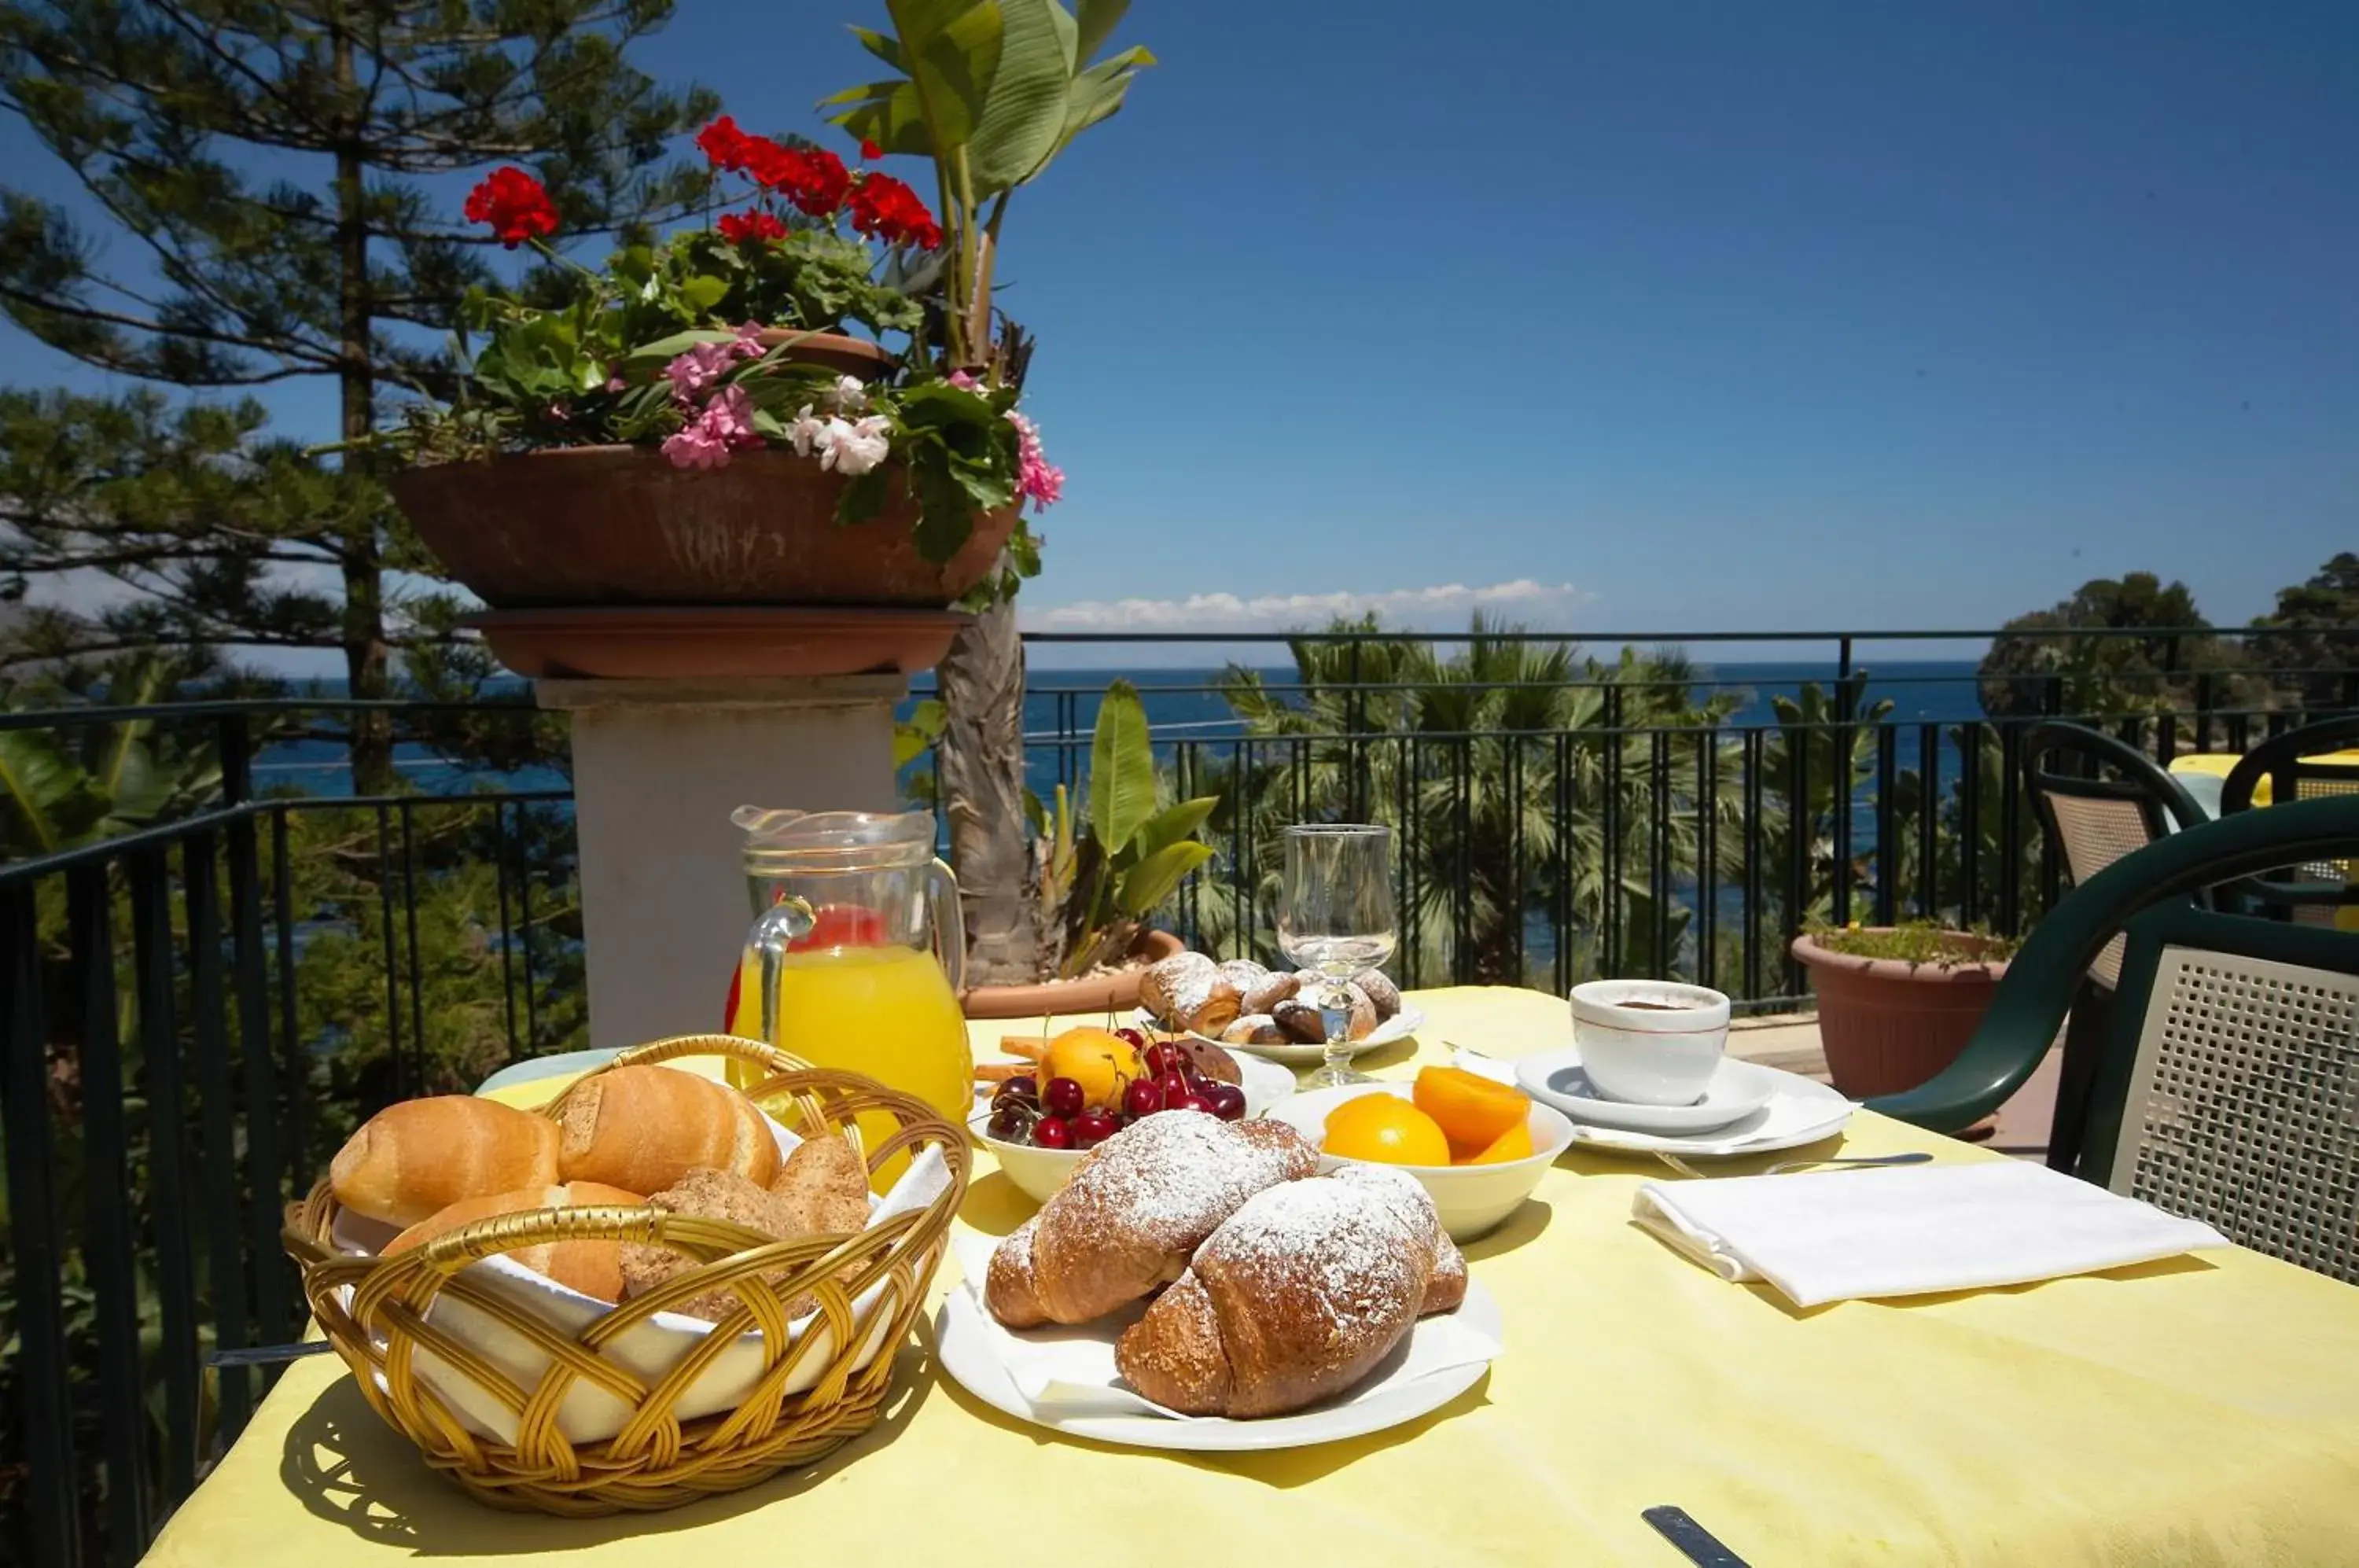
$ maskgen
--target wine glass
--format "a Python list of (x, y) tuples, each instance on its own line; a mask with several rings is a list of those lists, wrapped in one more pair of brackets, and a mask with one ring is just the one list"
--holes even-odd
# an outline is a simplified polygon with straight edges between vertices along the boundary
[(1362, 824), (1305, 824), (1285, 829), (1285, 870), (1277, 925), (1280, 947), (1298, 967), (1316, 971), (1326, 983), (1317, 1001), (1327, 1025), (1324, 1060), (1307, 1085), (1316, 1089), (1373, 1081), (1350, 1068), (1350, 998), (1344, 988), (1350, 981), (1384, 963), (1395, 950), (1397, 927), (1390, 866), (1391, 831), (1386, 826)]

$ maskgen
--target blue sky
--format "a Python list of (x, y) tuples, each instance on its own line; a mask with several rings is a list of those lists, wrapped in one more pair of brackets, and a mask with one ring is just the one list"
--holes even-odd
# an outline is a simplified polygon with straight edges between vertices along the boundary
[[(1087, 135), (1009, 212), (1003, 302), (1040, 337), (1029, 397), (1069, 496), (1045, 518), (1049, 570), (1026, 594), (1036, 625), (1217, 628), (1317, 620), (1337, 594), (1409, 624), (1461, 625), (1471, 603), (1492, 602), (1537, 626), (1620, 630), (1987, 625), (2060, 598), (2084, 578), (2143, 568), (2186, 579), (2212, 619), (2241, 622), (2359, 534), (2359, 5), (1502, 3), (1461, 13), (1408, 4), (1139, 0), (1121, 35), (1158, 53), (1123, 115)], [(839, 20), (878, 21), (881, 8), (693, 1), (638, 57), (659, 78), (702, 80), (750, 126), (811, 129), (811, 101), (872, 72)], [(0, 338), (8, 381), (63, 379), (53, 355)], [(325, 392), (277, 394), (286, 424), (325, 430)], [(0, 150), (22, 183), (57, 190), (9, 123)]]

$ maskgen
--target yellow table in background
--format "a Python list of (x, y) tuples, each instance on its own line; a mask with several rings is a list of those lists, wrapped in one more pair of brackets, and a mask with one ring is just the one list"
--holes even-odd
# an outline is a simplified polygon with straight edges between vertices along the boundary
[[(2234, 1249), (2032, 1287), (1797, 1311), (1764, 1287), (1728, 1285), (1628, 1224), (1634, 1190), (1667, 1171), (1624, 1158), (1572, 1153), (1506, 1226), (1467, 1250), (1504, 1312), (1506, 1350), (1484, 1380), (1431, 1417), (1357, 1441), (1259, 1455), (1170, 1455), (1067, 1441), (995, 1412), (936, 1376), (926, 1333), (902, 1353), (898, 1386), (879, 1428), (807, 1470), (670, 1513), (578, 1522), (488, 1510), (436, 1479), (364, 1404), (332, 1357), (290, 1367), (217, 1469), (170, 1521), (149, 1559), (157, 1564), (288, 1568), (430, 1560), (507, 1563), (562, 1557), (569, 1568), (714, 1568), (780, 1563), (931, 1568), (1089, 1568), (1217, 1563), (1383, 1568), (1493, 1563), (1673, 1568), (1680, 1560), (1638, 1517), (1649, 1505), (1679, 1504), (1756, 1567), (1868, 1563), (2320, 1565), (2359, 1562), (2359, 1290)], [(1506, 1058), (1569, 1042), (1564, 1002), (1530, 991), (1470, 988), (1420, 993), (1425, 1035), (1363, 1060), (1385, 1077), (1446, 1056), (1445, 1039)], [(1926, 1149), (1956, 1162), (1998, 1156), (1864, 1113), (1844, 1142), (1850, 1153)], [(1031, 1208), (984, 1157), (962, 1223), (1001, 1235)], [(975, 1025), (979, 1053), (1033, 1025)]]
[[(2189, 753), (2172, 758), (2168, 770), (2186, 783), (2191, 779), (2223, 780), (2243, 758), (2240, 753)], [(2359, 749), (2347, 749), (2305, 757), (2302, 761), (2359, 768)], [(2333, 923), (2338, 929), (2359, 931), (2359, 904), (2337, 909)], [(2255, 808), (2266, 807), (2273, 801), (2273, 780), (2266, 775), (2256, 781), (2251, 802)], [(2218, 782), (2196, 794), (2197, 800), (2217, 817), (2221, 801)], [(2343, 862), (2345, 877), (2359, 876), (2351, 862)]]

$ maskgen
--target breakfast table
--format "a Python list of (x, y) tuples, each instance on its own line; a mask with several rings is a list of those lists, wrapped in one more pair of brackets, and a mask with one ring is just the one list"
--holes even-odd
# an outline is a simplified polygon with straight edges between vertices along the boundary
[[(661, 1568), (775, 1562), (1109, 1565), (1246, 1560), (1275, 1564), (1626, 1563), (1674, 1568), (1682, 1559), (1639, 1515), (1677, 1504), (1749, 1563), (2359, 1563), (2359, 1290), (2233, 1247), (2030, 1286), (1797, 1309), (1764, 1284), (1731, 1284), (1630, 1223), (1642, 1182), (1683, 1180), (1657, 1161), (1573, 1148), (1501, 1228), (1465, 1248), (1474, 1276), (1497, 1298), (1505, 1348), (1484, 1377), (1440, 1410), (1399, 1428), (1319, 1446), (1256, 1454), (1172, 1454), (1070, 1441), (996, 1412), (938, 1374), (929, 1326), (899, 1353), (895, 1390), (877, 1426), (802, 1471), (669, 1512), (576, 1520), (488, 1509), (429, 1473), (405, 1441), (375, 1418), (332, 1356), (295, 1363), (150, 1551), (152, 1563), (269, 1568), (431, 1559), (484, 1563), (562, 1556), (580, 1568)], [(1450, 1041), (1504, 1059), (1571, 1044), (1565, 1001), (1533, 990), (1473, 987), (1413, 993), (1424, 1028), (1357, 1064), (1388, 1079), (1450, 1058)], [(1930, 1150), (1941, 1162), (2004, 1158), (1864, 1112), (1814, 1154)], [(983, 1154), (959, 1223), (999, 1236), (1033, 1210)], [(978, 1056), (1038, 1025), (973, 1024)], [(1732, 1175), (1763, 1170), (1782, 1154), (1713, 1167)], [(936, 1301), (956, 1282), (954, 1256), (934, 1281)]]

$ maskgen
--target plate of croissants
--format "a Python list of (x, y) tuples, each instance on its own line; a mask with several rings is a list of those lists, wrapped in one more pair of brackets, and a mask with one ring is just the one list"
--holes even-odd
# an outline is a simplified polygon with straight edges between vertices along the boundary
[[(1293, 1064), (1314, 1064), (1325, 1058), (1331, 1017), (1321, 1004), (1328, 982), (1314, 971), (1273, 971), (1248, 958), (1219, 962), (1191, 950), (1175, 954), (1151, 966), (1142, 975), (1137, 1022)], [(1344, 986), (1349, 1004), (1339, 1020), (1352, 1056), (1410, 1037), (1425, 1019), (1421, 1010), (1405, 1004), (1397, 987), (1381, 972), (1370, 971)]]
[(1414, 1179), (1386, 1167), (1353, 1164), (1321, 1176), (1317, 1149), (1285, 1123), (1180, 1113), (1143, 1118), (1091, 1150), (1038, 1214), (1002, 1239), (961, 1231), (952, 1243), (967, 1278), (946, 1297), (936, 1324), (941, 1368), (979, 1399), (1016, 1418), (1077, 1437), (1145, 1447), (1215, 1451), (1275, 1449), (1332, 1441), (1395, 1426), (1440, 1408), (1480, 1379), (1499, 1349), (1499, 1316)]

